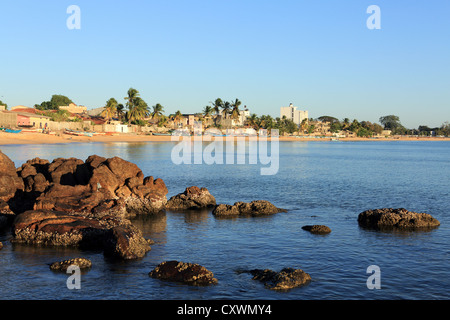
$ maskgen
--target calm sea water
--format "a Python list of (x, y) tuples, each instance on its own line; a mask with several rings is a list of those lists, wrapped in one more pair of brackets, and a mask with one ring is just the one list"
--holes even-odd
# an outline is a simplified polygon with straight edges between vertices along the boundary
[[(450, 219), (450, 143), (446, 142), (280, 142), (280, 166), (278, 174), (271, 176), (260, 176), (260, 165), (174, 165), (171, 160), (172, 143), (98, 143), (18, 146), (2, 146), (1, 150), (19, 166), (28, 159), (38, 157), (51, 160), (58, 157), (75, 157), (85, 160), (89, 155), (96, 154), (106, 157), (118, 156), (137, 164), (145, 174), (164, 179), (169, 191), (168, 198), (193, 185), (208, 188), (219, 203), (232, 204), (237, 201), (267, 200), (289, 211), (268, 217), (252, 218), (217, 219), (209, 211), (177, 213), (170, 212), (154, 217), (143, 217), (132, 220), (155, 244), (145, 257), (136, 261), (120, 262), (106, 259), (101, 252), (86, 251), (70, 248), (39, 248), (22, 245), (11, 245), (7, 230), (0, 233), (4, 247), (0, 252), (0, 296), (4, 299), (275, 299), (449, 299), (450, 275), (449, 267)], [(403, 207), (413, 211), (430, 213), (441, 222), (440, 228), (427, 232), (389, 233), (364, 230), (358, 226), (357, 215), (364, 210), (384, 207)], [(220, 282), (215, 286), (195, 287), (152, 279), (147, 275), (156, 265), (169, 259), (201, 264), (213, 272)], [(278, 271), (285, 267), (301, 268), (312, 276), (310, 285), (285, 292), (275, 292), (267, 289), (248, 274), (237, 273), (239, 269), (267, 268)], [(49, 263), (79, 256), (91, 259), (94, 266), (81, 277), (81, 290), (70, 290), (66, 288), (67, 274), (50, 272)], [(379, 266), (381, 273), (381, 290), (368, 290), (366, 283), (369, 275), (366, 268), (371, 265)], [(300, 228), (309, 224), (325, 224), (333, 230), (328, 236), (313, 235)]]

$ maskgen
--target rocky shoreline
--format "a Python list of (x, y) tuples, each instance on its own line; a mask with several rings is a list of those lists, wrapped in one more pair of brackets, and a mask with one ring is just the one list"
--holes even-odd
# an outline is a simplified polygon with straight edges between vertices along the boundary
[[(108, 256), (123, 260), (130, 260), (142, 258), (151, 250), (151, 239), (145, 239), (140, 229), (133, 225), (129, 219), (137, 215), (153, 215), (171, 211), (210, 209), (213, 216), (217, 218), (234, 218), (242, 216), (257, 217), (271, 215), (287, 211), (265, 200), (257, 200), (249, 202), (236, 202), (232, 205), (216, 203), (216, 199), (207, 189), (195, 186), (187, 187), (184, 192), (167, 199), (168, 190), (163, 180), (152, 176), (145, 177), (137, 165), (117, 157), (106, 158), (91, 154), (85, 161), (74, 158), (60, 158), (50, 161), (38, 158), (29, 160), (17, 169), (13, 162), (0, 151), (0, 228), (11, 228), (12, 242), (30, 245), (55, 246), (75, 246), (84, 249), (100, 249)], [(412, 212), (405, 209), (383, 208), (361, 212), (358, 217), (360, 227), (383, 231), (389, 229), (410, 231), (434, 229), (441, 224), (429, 214)], [(150, 277), (196, 285), (209, 285), (218, 283), (212, 272), (197, 264), (173, 261), (162, 263), (149, 273)], [(305, 285), (311, 280), (311, 276), (300, 269), (286, 268), (278, 272), (267, 270), (252, 270), (246, 271), (254, 276), (254, 280), (262, 281), (267, 289), (286, 290)], [(91, 263), (82, 257), (52, 264), (51, 270), (66, 270), (71, 263), (90, 269)], [(324, 225), (308, 225), (301, 228), (314, 234), (325, 235), (331, 233), (331, 229)], [(0, 249), (4, 246), (0, 242)]]

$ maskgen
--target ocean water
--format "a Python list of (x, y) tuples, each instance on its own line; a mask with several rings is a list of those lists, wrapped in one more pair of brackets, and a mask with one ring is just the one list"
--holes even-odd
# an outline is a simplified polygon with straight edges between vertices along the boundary
[[(341, 300), (406, 299), (410, 300), (449, 299), (450, 275), (449, 267), (450, 235), (450, 142), (377, 142), (280, 142), (279, 169), (277, 175), (261, 176), (260, 171), (262, 164), (224, 165), (175, 165), (171, 160), (171, 151), (175, 144), (166, 142), (124, 143), (80, 143), (49, 145), (20, 145), (1, 146), (1, 150), (13, 160), (18, 167), (27, 160), (36, 157), (52, 160), (58, 157), (75, 157), (83, 160), (93, 154), (109, 157), (118, 156), (137, 164), (146, 175), (164, 179), (169, 191), (168, 198), (191, 186), (207, 187), (219, 203), (232, 204), (237, 201), (268, 200), (289, 212), (266, 217), (223, 219), (214, 218), (210, 210), (194, 212), (169, 212), (151, 217), (139, 217), (132, 220), (148, 237), (155, 241), (150, 252), (142, 259), (124, 262), (112, 260), (97, 251), (81, 251), (75, 248), (47, 248), (11, 244), (9, 230), (3, 230), (0, 234), (4, 247), (0, 252), (0, 296), (4, 299), (84, 299), (167, 300), (212, 299)], [(431, 231), (413, 232), (381, 232), (362, 229), (357, 224), (358, 214), (365, 210), (385, 207), (404, 208), (414, 211), (430, 213), (441, 222), (440, 227)], [(214, 273), (219, 282), (214, 286), (196, 287), (149, 278), (148, 273), (160, 263), (169, 259), (201, 264)], [(312, 280), (308, 285), (285, 292), (272, 291), (239, 270), (260, 268), (278, 271), (285, 267), (300, 268), (311, 275)], [(81, 276), (81, 290), (69, 290), (66, 284), (69, 274), (51, 272), (49, 263), (75, 257), (87, 257), (93, 262), (92, 268)], [(380, 267), (380, 289), (369, 289), (366, 282), (372, 274), (366, 271), (371, 264)], [(333, 231), (326, 236), (312, 235), (300, 227), (311, 224), (326, 224)]]

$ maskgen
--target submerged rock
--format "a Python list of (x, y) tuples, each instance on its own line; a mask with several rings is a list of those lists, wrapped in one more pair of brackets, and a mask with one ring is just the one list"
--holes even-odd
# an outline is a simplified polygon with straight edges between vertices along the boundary
[(376, 229), (401, 229), (405, 230), (424, 229), (434, 228), (439, 226), (440, 222), (429, 214), (425, 213), (418, 213), (407, 210), (403, 208), (396, 209), (388, 208), (381, 208), (383, 209), (368, 210), (359, 214), (358, 219), (359, 226)]
[(185, 283), (187, 284), (201, 286), (214, 284), (218, 283), (218, 279), (214, 278), (214, 274), (201, 265), (176, 261), (168, 261), (160, 264), (152, 271), (149, 274), (150, 277), (165, 280)]
[(50, 265), (50, 269), (54, 271), (61, 271), (66, 272), (68, 268), (72, 265), (76, 265), (77, 266), (81, 269), (87, 269), (91, 268), (92, 264), (92, 263), (89, 259), (83, 258), (73, 258), (75, 259), (66, 260), (58, 262), (55, 262)]
[(17, 216), (13, 224), (12, 232), (13, 236), (12, 242), (19, 243), (59, 246), (78, 246), (87, 249), (103, 249), (105, 254), (127, 260), (132, 259), (141, 258), (151, 249), (146, 239), (144, 239), (141, 232), (137, 227), (133, 226), (129, 220), (105, 216), (101, 218), (91, 218), (78, 215), (73, 215), (62, 212), (40, 210), (38, 211), (28, 211)]
[(280, 272), (276, 272), (272, 270), (267, 269), (263, 270), (259, 269), (244, 271), (253, 275), (253, 280), (257, 280), (264, 283), (265, 287), (272, 290), (278, 290), (282, 291), (291, 289), (303, 286), (311, 281), (311, 276), (307, 273), (300, 269), (284, 268)]
[(191, 187), (187, 188), (184, 192), (170, 198), (166, 205), (166, 209), (171, 210), (199, 209), (213, 207), (216, 205), (216, 201), (215, 197), (211, 195), (207, 188), (199, 188), (195, 186)]
[(305, 225), (307, 226), (303, 226), (302, 229), (310, 232), (316, 234), (326, 234), (331, 233), (331, 229), (327, 226), (323, 225)]
[(212, 213), (218, 217), (224, 217), (242, 215), (249, 215), (254, 216), (269, 215), (281, 212), (288, 212), (284, 209), (278, 208), (274, 205), (268, 201), (264, 200), (257, 200), (249, 203), (241, 202), (237, 202), (233, 205), (220, 204), (216, 206)]

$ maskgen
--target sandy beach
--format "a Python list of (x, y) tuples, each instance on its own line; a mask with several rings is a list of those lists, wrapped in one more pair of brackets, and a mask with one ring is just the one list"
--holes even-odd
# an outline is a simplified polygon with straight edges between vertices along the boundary
[[(10, 145), (41, 144), (74, 143), (73, 142), (171, 142), (171, 136), (161, 136), (138, 134), (125, 134), (103, 135), (97, 135), (92, 137), (84, 136), (76, 136), (63, 134), (59, 136), (40, 133), (12, 133), (0, 132), (0, 145)], [(394, 137), (392, 138), (339, 138), (340, 141), (450, 141), (450, 138), (434, 137), (399, 137), (401, 138)], [(279, 138), (279, 141), (330, 141), (331, 137), (317, 138), (302, 138), (296, 137), (284, 136)]]

